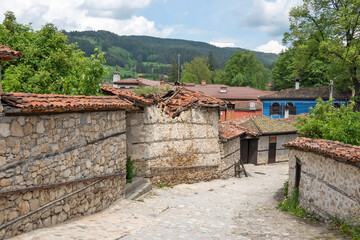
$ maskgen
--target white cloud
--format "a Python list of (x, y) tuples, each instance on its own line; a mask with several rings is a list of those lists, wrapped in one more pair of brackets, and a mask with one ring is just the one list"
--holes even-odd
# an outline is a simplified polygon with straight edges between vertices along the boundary
[(38, 29), (47, 23), (54, 23), (60, 29), (64, 29), (69, 31), (74, 30), (82, 31), (83, 30), (107, 30), (122, 35), (147, 35), (161, 37), (167, 37), (175, 30), (171, 27), (165, 27), (161, 29), (157, 28), (155, 22), (149, 20), (142, 16), (136, 16), (136, 11), (147, 7), (152, 3), (152, 0), (86, 0), (54, 0), (50, 1), (46, 0), (12, 0), (5, 4), (0, 5), (0, 20), (2, 21), (4, 13), (9, 10), (14, 12), (18, 22), (25, 24), (31, 22), (34, 28)]
[(240, 27), (254, 27), (261, 31), (268, 33), (273, 36), (279, 36), (289, 29), (289, 23), (288, 18), (290, 9), (293, 7), (301, 4), (303, 0), (278, 0), (270, 2), (265, 0), (253, 0), (254, 4), (252, 8), (245, 21), (240, 22)]
[(223, 48), (226, 47), (236, 47), (235, 43), (229, 42), (209, 42), (209, 44), (219, 47)]
[(281, 52), (282, 51), (286, 50), (286, 47), (281, 45), (278, 41), (271, 40), (266, 44), (259, 46), (254, 50), (267, 53), (275, 53), (277, 54)]
[(237, 47), (239, 42), (239, 40), (234, 38), (220, 38), (218, 39), (213, 39), (210, 41), (208, 43), (215, 46), (223, 48), (224, 47)]

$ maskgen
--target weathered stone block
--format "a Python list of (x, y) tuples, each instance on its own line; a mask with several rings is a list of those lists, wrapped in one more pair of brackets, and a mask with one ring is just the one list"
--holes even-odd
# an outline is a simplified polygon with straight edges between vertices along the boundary
[(10, 131), (12, 136), (19, 137), (25, 136), (24, 135), (23, 130), (21, 126), (18, 122), (18, 121), (14, 119), (11, 124)]

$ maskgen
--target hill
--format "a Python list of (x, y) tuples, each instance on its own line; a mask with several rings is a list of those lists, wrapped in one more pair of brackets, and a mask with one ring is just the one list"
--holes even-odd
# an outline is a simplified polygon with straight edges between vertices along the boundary
[[(80, 48), (89, 56), (93, 53), (94, 48), (97, 47), (102, 51), (106, 53), (105, 57), (108, 65), (113, 66), (119, 66), (126, 69), (130, 69), (141, 63), (142, 68), (151, 67), (153, 73), (163, 72), (164, 64), (170, 64), (172, 58), (177, 59), (177, 55), (181, 54), (181, 63), (185, 62), (189, 62), (196, 57), (200, 57), (205, 58), (212, 51), (215, 57), (218, 68), (224, 68), (231, 55), (237, 51), (246, 51), (245, 49), (239, 48), (220, 48), (204, 42), (175, 39), (167, 39), (145, 36), (120, 36), (107, 31), (82, 31), (66, 32), (62, 32), (67, 35), (70, 43), (77, 42)], [(260, 60), (266, 67), (271, 67), (279, 56), (276, 54), (255, 52), (256, 58)], [(142, 69), (137, 72), (146, 72), (146, 69)], [(158, 69), (153, 69), (155, 65)]]

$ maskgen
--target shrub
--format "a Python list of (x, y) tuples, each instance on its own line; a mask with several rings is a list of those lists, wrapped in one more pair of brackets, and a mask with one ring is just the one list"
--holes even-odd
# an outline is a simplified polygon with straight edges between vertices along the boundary
[(298, 132), (299, 136), (311, 138), (324, 139), (343, 142), (344, 143), (355, 145), (360, 145), (360, 112), (353, 111), (354, 104), (353, 103), (348, 106), (343, 105), (339, 108), (335, 108), (332, 104), (332, 101), (326, 102), (326, 103), (319, 98), (316, 107), (311, 109), (311, 113), (309, 117), (303, 117), (295, 124), (298, 128)]

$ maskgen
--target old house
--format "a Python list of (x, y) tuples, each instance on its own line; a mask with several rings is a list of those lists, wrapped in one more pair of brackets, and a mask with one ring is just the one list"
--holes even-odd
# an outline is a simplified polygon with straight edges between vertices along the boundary
[(221, 123), (219, 131), (222, 139), (233, 142), (237, 141), (239, 153), (243, 163), (262, 164), (284, 161), (288, 160), (288, 150), (281, 145), (284, 143), (290, 141), (296, 138), (297, 128), (291, 124), (259, 114), (260, 115), (253, 115), (227, 121)]
[(360, 214), (360, 147), (329, 140), (302, 138), (298, 138), (283, 145), (290, 149), (289, 156), (289, 194), (296, 187), (299, 191), (299, 199), (300, 205), (310, 212), (313, 212), (325, 218), (336, 216), (343, 220), (347, 220), (351, 219), (355, 220), (359, 218)]
[(121, 98), (131, 100), (135, 106), (133, 110), (127, 113), (127, 155), (132, 157), (135, 161), (135, 165), (140, 170), (139, 175), (149, 178), (154, 183), (164, 183), (168, 184), (189, 183), (204, 180), (208, 180), (220, 177), (221, 164), (218, 127), (219, 121), (219, 108), (222, 104), (222, 101), (206, 95), (183, 88), (178, 88), (161, 94), (144, 96), (137, 96), (133, 93), (108, 87), (103, 87), (104, 93), (117, 95)]
[(340, 107), (340, 105), (346, 105), (351, 97), (351, 92), (340, 92), (332, 91), (331, 87), (326, 86), (320, 87), (315, 87), (299, 88), (299, 83), (297, 80), (295, 88), (287, 89), (271, 94), (259, 97), (263, 105), (263, 114), (270, 117), (275, 118), (286, 118), (290, 116), (310, 112), (310, 107), (315, 107), (316, 103), (316, 99), (321, 98), (325, 101), (329, 101), (329, 97), (334, 99), (333, 103), (335, 107)]

